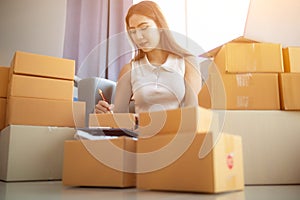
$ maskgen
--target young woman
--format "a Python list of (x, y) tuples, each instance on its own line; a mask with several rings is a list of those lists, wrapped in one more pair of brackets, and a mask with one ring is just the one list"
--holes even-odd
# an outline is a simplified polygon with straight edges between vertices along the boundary
[(129, 112), (130, 101), (134, 99), (135, 111), (136, 113), (162, 110), (173, 109), (185, 106), (198, 106), (198, 94), (201, 88), (201, 74), (195, 57), (187, 51), (179, 46), (174, 39), (169, 29), (165, 19), (160, 9), (157, 4), (151, 1), (143, 1), (132, 6), (128, 11), (126, 18), (126, 27), (130, 39), (136, 50), (134, 58), (122, 68), (118, 79), (115, 96), (114, 104), (109, 104), (105, 101), (99, 101), (95, 108), (95, 113), (117, 112)]

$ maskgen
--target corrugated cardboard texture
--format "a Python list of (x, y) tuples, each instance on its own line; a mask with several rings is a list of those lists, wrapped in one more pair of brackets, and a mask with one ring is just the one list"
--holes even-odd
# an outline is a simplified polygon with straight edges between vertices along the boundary
[(283, 64), (282, 47), (280, 44), (262, 43), (226, 43), (217, 54), (214, 59), (214, 61), (223, 74), (225, 72), (234, 73), (260, 72), (283, 72), (284, 70)]
[(292, 72), (292, 73), (296, 72), (300, 72), (300, 47), (285, 47), (287, 48), (283, 48), (283, 54), (284, 68), (285, 72)]
[(51, 78), (29, 76), (19, 75), (13, 74), (10, 79), (9, 83), (8, 96), (21, 97), (28, 97), (45, 99), (68, 100), (72, 101), (73, 97), (73, 90), (74, 82), (70, 80), (55, 79)]
[(61, 79), (74, 80), (75, 70), (75, 61), (67, 59), (54, 57), (50, 56), (35, 54), (26, 52), (16, 51), (13, 59), (11, 63), (11, 67), (12, 71), (11, 73), (37, 76), (55, 78)]
[(182, 108), (169, 110), (160, 111), (145, 113), (139, 113), (139, 132), (141, 137), (148, 137), (156, 134), (171, 133), (173, 134), (177, 132), (205, 132), (209, 130), (211, 126), (212, 122), (213, 115), (212, 111), (201, 107), (186, 107)]
[(6, 106), (7, 100), (6, 98), (0, 98), (0, 132), (5, 126), (6, 110)]
[(210, 89), (211, 94), (212, 108), (216, 109), (241, 110), (279, 110), (280, 108), (279, 86), (278, 79), (278, 74), (274, 73), (262, 73), (228, 74), (215, 74), (211, 73), (209, 79), (211, 88)]
[[(84, 120), (81, 122), (85, 115), (85, 102), (78, 102), (59, 100), (50, 100), (33, 98), (11, 97), (8, 100), (6, 118), (6, 124), (9, 125), (13, 124), (18, 125), (26, 125), (49, 126), (56, 126), (71, 127), (75, 127), (76, 123), (83, 123), (84, 125)], [(73, 107), (74, 103), (79, 105), (74, 106)], [(79, 121), (77, 121), (77, 117), (79, 117)]]
[[(222, 134), (214, 147), (213, 146), (212, 135), (203, 133), (195, 134), (195, 137), (192, 143), (186, 151), (182, 152), (182, 155), (171, 164), (160, 169), (144, 173), (137, 174), (137, 188), (142, 189), (179, 191), (200, 192), (215, 193), (236, 190), (241, 190), (244, 188), (243, 165), (242, 154), (241, 139), (235, 136)], [(152, 152), (153, 147), (164, 146), (168, 144), (173, 136), (170, 134), (165, 135), (161, 135), (146, 139), (139, 139), (137, 143), (137, 152)], [(138, 170), (144, 165), (150, 164), (159, 160), (166, 160), (158, 156), (147, 160), (143, 160), (138, 157), (137, 162), (137, 168)], [(205, 157), (201, 158), (199, 157), (201, 148), (204, 144), (204, 141), (209, 142), (209, 146), (213, 148)], [(232, 161), (233, 165), (229, 169), (227, 161), (229, 153), (233, 155)], [(189, 135), (183, 134), (175, 136), (183, 141)], [(168, 157), (175, 156), (169, 153)]]
[[(97, 154), (103, 152), (109, 156), (114, 156), (113, 160), (114, 159), (118, 160), (118, 164), (121, 168), (125, 168), (125, 165), (131, 165), (135, 166), (135, 161), (127, 160), (124, 150), (126, 151), (135, 152), (136, 145), (136, 141), (132, 140), (132, 138), (123, 137), (119, 137), (119, 138), (103, 140), (88, 140), (66, 141), (64, 148), (64, 157), (63, 184), (70, 186), (87, 186), (110, 187), (131, 187), (135, 186), (136, 179), (134, 173), (129, 173), (117, 170), (110, 167), (104, 163), (102, 161)], [(109, 141), (112, 145), (116, 145), (116, 147), (122, 149), (116, 153), (108, 151), (105, 147)]]
[(279, 78), (280, 88), (281, 108), (284, 110), (300, 110), (300, 73), (280, 73)]
[(9, 69), (8, 67), (4, 67), (0, 66), (0, 97), (7, 97), (7, 91), (8, 83), (9, 73)]

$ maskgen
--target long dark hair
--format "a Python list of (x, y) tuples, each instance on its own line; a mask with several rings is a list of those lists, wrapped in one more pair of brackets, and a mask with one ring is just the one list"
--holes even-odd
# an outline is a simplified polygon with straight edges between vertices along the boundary
[[(126, 18), (125, 17), (126, 22), (126, 26), (127, 32), (129, 29), (129, 20), (132, 15), (137, 14), (145, 16), (153, 20), (161, 31), (161, 37), (160, 42), (162, 50), (166, 51), (170, 53), (181, 57), (189, 56), (193, 55), (185, 49), (180, 46), (175, 40), (171, 32), (170, 31), (167, 23), (164, 16), (161, 11), (160, 7), (155, 3), (151, 1), (140, 1), (142, 2), (136, 4), (129, 8)], [(138, 60), (145, 56), (145, 53), (140, 49), (136, 48), (137, 50), (135, 54), (134, 60)], [(130, 39), (132, 38), (129, 35)]]

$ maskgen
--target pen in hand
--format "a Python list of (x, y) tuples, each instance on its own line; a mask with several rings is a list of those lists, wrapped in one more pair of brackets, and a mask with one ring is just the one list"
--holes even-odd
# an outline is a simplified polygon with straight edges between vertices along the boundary
[[(104, 95), (103, 94), (102, 90), (100, 89), (98, 89), (98, 92), (101, 97), (104, 101), (108, 102)], [(112, 113), (112, 111), (108, 108), (107, 108), (110, 113)]]

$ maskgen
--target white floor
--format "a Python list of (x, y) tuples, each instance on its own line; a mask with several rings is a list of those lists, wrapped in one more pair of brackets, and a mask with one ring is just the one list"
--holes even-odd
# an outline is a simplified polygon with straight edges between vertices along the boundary
[(63, 186), (60, 181), (38, 182), (12, 182), (8, 183), (0, 181), (0, 200), (78, 200), (103, 200), (101, 199), (110, 200), (137, 200), (141, 199), (146, 200), (181, 200), (179, 199), (190, 200), (198, 199), (205, 200), (270, 200), (300, 200), (300, 185), (287, 185), (265, 186), (246, 186), (244, 191), (224, 193), (222, 194), (207, 194), (191, 193), (169, 192), (148, 191), (138, 190), (134, 188), (126, 189), (105, 188), (69, 187)]

